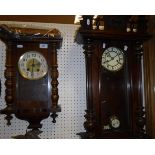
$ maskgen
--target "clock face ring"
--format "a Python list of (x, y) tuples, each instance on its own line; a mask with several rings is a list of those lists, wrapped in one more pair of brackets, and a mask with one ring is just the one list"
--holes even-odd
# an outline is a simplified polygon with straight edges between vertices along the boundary
[(46, 75), (48, 70), (48, 66), (46, 60), (43, 55), (38, 52), (34, 51), (30, 51), (28, 52), (27, 52), (20, 56), (18, 63), (18, 69), (21, 76), (27, 79), (32, 80), (36, 80), (42, 78)]
[(106, 69), (109, 71), (115, 71), (113, 72), (118, 71), (123, 67), (124, 61), (124, 53), (118, 48), (114, 47), (110, 47), (108, 48), (103, 52), (102, 57), (102, 61), (101, 65)]

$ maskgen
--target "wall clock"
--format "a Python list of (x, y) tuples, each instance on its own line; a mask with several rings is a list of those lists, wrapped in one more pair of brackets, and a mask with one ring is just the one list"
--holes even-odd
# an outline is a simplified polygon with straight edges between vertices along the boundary
[[(144, 16), (98, 16), (95, 20), (93, 16), (82, 16), (83, 19), (80, 22), (81, 26), (77, 32), (76, 39), (77, 43), (83, 44), (84, 51), (86, 63), (86, 89), (87, 97), (86, 95), (87, 107), (85, 117), (84, 127), (87, 132), (81, 133), (77, 133), (83, 138), (143, 138), (147, 137), (146, 128), (146, 120), (145, 109), (143, 105), (143, 101), (142, 78), (142, 66), (143, 44), (150, 37), (146, 31), (146, 24), (147, 22)], [(104, 25), (104, 29), (99, 29), (100, 19)], [(88, 19), (89, 21), (89, 26), (88, 23)]]
[(6, 108), (1, 110), (1, 114), (6, 114), (7, 125), (11, 125), (12, 113), (18, 118), (29, 122), (28, 129), (37, 129), (42, 127), (41, 121), (47, 118), (51, 114), (54, 123), (56, 122), (57, 112), (60, 112), (62, 110), (58, 104), (58, 97), (59, 99), (58, 90), (58, 79), (57, 51), (61, 46), (62, 38), (60, 33), (57, 29), (53, 29), (50, 31), (46, 30), (25, 28), (9, 27), (5, 25), (0, 25), (0, 37), (7, 47), (6, 54), (6, 65), (5, 76), (6, 80), (5, 84), (6, 88), (6, 94), (5, 98), (6, 102)]

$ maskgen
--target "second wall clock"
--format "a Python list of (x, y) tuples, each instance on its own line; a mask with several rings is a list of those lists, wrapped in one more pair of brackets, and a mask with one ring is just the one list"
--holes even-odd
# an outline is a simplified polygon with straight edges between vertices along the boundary
[[(86, 132), (82, 133), (79, 133), (82, 138), (143, 138), (147, 137), (146, 128), (146, 119), (145, 110), (143, 105), (142, 72), (142, 66), (143, 44), (150, 37), (146, 31), (146, 24), (147, 22), (144, 16), (98, 16), (95, 20), (93, 16), (82, 16), (81, 25), (77, 33), (76, 40), (78, 43), (83, 44), (84, 51), (86, 63), (86, 94), (87, 106), (85, 118), (86, 118), (84, 125)], [(104, 22), (104, 28), (100, 29), (100, 21)]]

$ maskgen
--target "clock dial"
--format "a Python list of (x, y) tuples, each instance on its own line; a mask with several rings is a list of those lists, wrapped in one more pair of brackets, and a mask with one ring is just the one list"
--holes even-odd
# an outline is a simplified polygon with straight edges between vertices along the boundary
[(35, 80), (39, 79), (43, 77), (47, 74), (48, 68), (47, 63), (43, 55), (39, 53), (34, 51), (29, 51), (31, 52), (27, 52), (23, 54), (20, 58), (18, 62), (18, 66), (20, 74), (25, 78), (31, 80)]
[(120, 122), (118, 118), (116, 117), (118, 116), (112, 116), (110, 119), (110, 125), (112, 128), (116, 128), (115, 129), (120, 127)]
[(123, 66), (124, 62), (124, 56), (123, 52), (119, 49), (115, 47), (111, 47), (107, 48), (103, 53), (102, 58), (102, 66), (106, 69), (110, 71), (116, 71), (120, 70)]

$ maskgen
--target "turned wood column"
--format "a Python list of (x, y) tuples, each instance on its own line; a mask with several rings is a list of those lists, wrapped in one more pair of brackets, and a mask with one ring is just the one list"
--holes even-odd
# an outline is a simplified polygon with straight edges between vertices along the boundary
[(1, 113), (6, 115), (5, 119), (7, 120), (7, 125), (11, 125), (11, 122), (10, 122), (12, 118), (13, 118), (11, 114), (13, 114), (14, 110), (13, 106), (14, 98), (13, 92), (14, 82), (15, 75), (14, 74), (14, 66), (12, 64), (12, 54), (11, 47), (12, 49), (12, 44), (11, 42), (7, 42), (6, 47), (7, 45), (6, 54), (6, 62), (5, 66), (6, 68), (4, 74), (6, 79), (5, 84), (6, 87), (5, 92), (6, 96), (5, 94), (5, 99), (7, 107), (5, 109), (1, 110)]
[(93, 45), (91, 40), (90, 39), (86, 39), (86, 40), (83, 47), (85, 56), (86, 72), (86, 103), (87, 101), (86, 105), (87, 109), (86, 108), (86, 113), (84, 117), (86, 118), (86, 121), (84, 123), (84, 127), (86, 131), (86, 138), (92, 138), (96, 135), (95, 134), (94, 130), (95, 126), (94, 113), (93, 108), (93, 100), (92, 83), (92, 65)]
[(143, 86), (142, 79), (142, 62), (143, 50), (143, 46), (141, 41), (136, 41), (135, 46), (134, 45), (135, 49), (134, 63), (133, 61), (134, 67), (133, 81), (134, 93), (134, 100), (133, 100), (135, 108), (134, 115), (134, 120), (135, 118), (134, 125), (134, 134), (135, 134), (137, 138), (145, 138), (146, 136), (146, 132), (145, 127), (146, 123), (145, 114), (145, 109), (143, 105), (143, 91), (142, 84)]
[(50, 62), (52, 62), (51, 67), (51, 76), (52, 82), (51, 80), (52, 91), (51, 95), (52, 107), (51, 106), (52, 112), (53, 112), (51, 116), (53, 119), (53, 123), (56, 123), (56, 120), (55, 119), (58, 115), (55, 113), (59, 111), (58, 108), (58, 101), (59, 97), (58, 92), (58, 72), (57, 57), (57, 53), (56, 44), (54, 41), (52, 44), (52, 48), (51, 57), (52, 61)]

